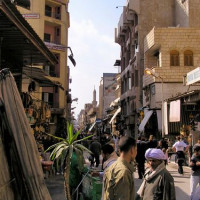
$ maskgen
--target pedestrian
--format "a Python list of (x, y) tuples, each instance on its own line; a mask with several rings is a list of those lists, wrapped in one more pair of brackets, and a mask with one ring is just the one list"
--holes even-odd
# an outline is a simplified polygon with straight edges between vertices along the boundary
[[(103, 171), (101, 172), (92, 172), (91, 175), (94, 176), (99, 176), (101, 180), (103, 180), (104, 174), (104, 173), (108, 167), (112, 165), (118, 158), (118, 157), (112, 145), (108, 144), (105, 144), (102, 148), (102, 156), (104, 160), (103, 167)], [(102, 191), (102, 200), (103, 200), (104, 192), (104, 184), (103, 182)]]
[(160, 141), (162, 140), (158, 141), (158, 144), (156, 148), (159, 149), (161, 149), (161, 151), (163, 147), (164, 148), (162, 145), (162, 141)]
[(135, 167), (132, 162), (133, 162), (136, 156), (137, 152), (136, 140), (132, 137), (128, 136), (124, 136), (122, 137), (121, 137), (118, 145), (120, 150), (120, 157), (105, 171), (104, 178), (104, 193), (103, 200), (134, 200), (134, 178), (133, 174), (135, 169)]
[(162, 148), (162, 150), (165, 156), (164, 163), (165, 163), (165, 167), (168, 163), (168, 154), (166, 148)]
[(164, 153), (159, 149), (151, 148), (146, 151), (145, 156), (146, 157), (149, 168), (147, 172), (146, 172), (144, 176), (144, 180), (138, 191), (136, 196), (136, 200), (174, 200), (176, 199), (174, 182), (173, 178), (166, 168), (163, 161), (165, 157)]
[(138, 137), (139, 140), (137, 142), (137, 154), (136, 158), (138, 173), (139, 179), (142, 179), (144, 175), (145, 171), (145, 153), (147, 149), (147, 143), (145, 142), (145, 138), (143, 137)]
[(194, 149), (194, 153), (192, 157), (190, 162), (190, 166), (192, 170), (192, 172), (190, 180), (190, 190), (191, 188), (190, 193), (191, 191), (190, 195), (191, 199), (193, 199), (193, 195), (197, 187), (197, 185), (200, 185), (200, 146), (196, 146)]
[(177, 139), (178, 141), (173, 145), (173, 149), (176, 153), (176, 157), (178, 164), (178, 172), (179, 174), (183, 174), (183, 164), (185, 161), (185, 153), (188, 149), (188, 145), (181, 140), (180, 136), (178, 136)]
[(199, 137), (197, 142), (198, 143), (194, 144), (193, 149), (194, 152), (194, 148), (197, 146), (200, 146), (200, 137)]
[(155, 140), (153, 135), (150, 135), (149, 138), (149, 140), (147, 144), (148, 144), (148, 148), (156, 148), (158, 145), (158, 143), (156, 139)]
[(94, 141), (92, 142), (90, 146), (90, 150), (92, 153), (90, 157), (90, 159), (91, 165), (89, 166), (93, 167), (96, 162), (96, 167), (98, 167), (100, 163), (100, 159), (99, 159), (101, 152), (101, 145), (98, 141), (97, 138), (93, 138)]
[(192, 146), (193, 141), (191, 140), (193, 140), (192, 135), (191, 133), (188, 137), (188, 143), (189, 145), (188, 149), (189, 161), (190, 163), (193, 153), (193, 144)]

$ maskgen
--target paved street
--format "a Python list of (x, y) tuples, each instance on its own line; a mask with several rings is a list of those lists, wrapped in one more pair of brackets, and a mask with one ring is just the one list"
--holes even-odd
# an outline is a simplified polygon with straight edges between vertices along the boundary
[[(177, 165), (173, 163), (169, 163), (169, 165), (167, 165), (167, 169), (168, 169), (174, 178), (175, 182), (176, 190), (176, 194), (177, 200), (189, 200), (190, 184), (189, 179), (190, 181), (190, 170), (188, 167), (184, 167), (184, 175), (179, 175), (177, 172)], [(64, 184), (63, 176), (61, 175), (54, 175), (56, 176), (52, 176), (47, 179), (46, 180), (47, 185), (53, 200), (65, 200), (64, 191), (64, 187), (63, 182)], [(142, 180), (138, 179), (138, 176), (136, 172), (135, 175), (135, 182), (136, 192), (137, 190), (141, 184)]]

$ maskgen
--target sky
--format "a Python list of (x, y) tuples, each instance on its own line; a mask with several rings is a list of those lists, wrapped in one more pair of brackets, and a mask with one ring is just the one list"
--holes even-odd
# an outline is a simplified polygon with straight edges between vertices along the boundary
[[(117, 28), (120, 16), (124, 7), (119, 7), (125, 5), (126, 0), (70, 0), (69, 5), (70, 21), (70, 25), (68, 39), (68, 46), (70, 46), (73, 52), (74, 58), (76, 61), (76, 67), (73, 67), (72, 63), (68, 60), (68, 64), (70, 67), (70, 78), (72, 78), (72, 83), (70, 84), (72, 99), (78, 98), (78, 102), (72, 101), (72, 107), (77, 107), (74, 109), (75, 115), (75, 119), (83, 108), (86, 103), (91, 103), (93, 99), (93, 91), (95, 86), (97, 94), (97, 103), (99, 99), (99, 86), (101, 78), (103, 75), (103, 73), (118, 73), (118, 68), (113, 66), (116, 59), (120, 59), (120, 46), (114, 42), (115, 37), (114, 28)], [(118, 8), (115, 7), (119, 6)]]

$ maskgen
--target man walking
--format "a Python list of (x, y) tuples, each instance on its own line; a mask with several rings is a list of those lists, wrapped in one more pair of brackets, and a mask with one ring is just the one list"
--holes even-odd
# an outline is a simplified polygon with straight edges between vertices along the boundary
[(189, 146), (181, 140), (180, 136), (178, 136), (177, 139), (178, 140), (173, 146), (173, 150), (176, 151), (176, 154), (178, 162), (178, 173), (183, 174), (183, 166), (182, 166), (185, 161), (185, 153), (188, 149)]
[(137, 152), (136, 141), (133, 137), (127, 136), (123, 136), (120, 140), (118, 146), (120, 150), (120, 156), (115, 163), (114, 163), (105, 171), (104, 178), (104, 195), (103, 199), (106, 200), (134, 200), (134, 180), (133, 173), (135, 169), (134, 165), (132, 163), (134, 160), (136, 156)]
[(192, 172), (191, 176), (190, 181), (191, 194), (190, 195), (192, 200), (193, 198), (193, 196), (198, 185), (200, 185), (200, 146), (196, 146), (194, 149), (194, 154), (191, 159), (190, 164), (191, 169), (192, 167)]
[(145, 173), (144, 178), (144, 180), (137, 193), (136, 199), (139, 200), (176, 200), (175, 193), (174, 181), (172, 177), (165, 167), (163, 160), (165, 159), (165, 156), (161, 149), (155, 149), (151, 148), (153, 149), (148, 149), (145, 154), (149, 167), (149, 170)]
[(95, 162), (96, 162), (96, 167), (98, 167), (100, 163), (100, 159), (99, 159), (101, 152), (101, 145), (98, 141), (97, 138), (94, 138), (94, 140), (91, 144), (90, 146), (90, 150), (93, 154), (91, 156), (91, 167), (93, 167)]
[(145, 142), (145, 138), (143, 137), (139, 138), (141, 137), (137, 138), (139, 139), (137, 143), (137, 152), (136, 161), (138, 165), (137, 166), (139, 179), (142, 179), (145, 172), (145, 153), (147, 149), (147, 143)]

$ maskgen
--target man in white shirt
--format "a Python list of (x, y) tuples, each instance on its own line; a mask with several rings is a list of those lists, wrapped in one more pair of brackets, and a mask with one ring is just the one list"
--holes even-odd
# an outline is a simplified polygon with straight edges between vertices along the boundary
[(179, 165), (178, 172), (181, 174), (183, 174), (183, 168), (182, 166), (185, 160), (185, 153), (188, 149), (188, 145), (181, 140), (180, 136), (178, 136), (177, 139), (178, 141), (173, 145), (173, 149), (176, 153), (177, 158), (178, 162), (178, 167)]

